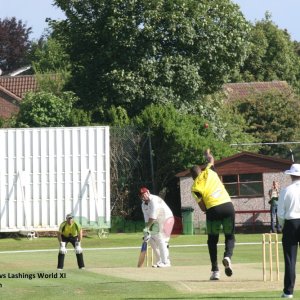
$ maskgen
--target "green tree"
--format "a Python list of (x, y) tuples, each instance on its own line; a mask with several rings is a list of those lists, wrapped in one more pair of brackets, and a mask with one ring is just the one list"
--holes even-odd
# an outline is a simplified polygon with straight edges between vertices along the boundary
[(38, 82), (40, 89), (45, 92), (49, 92), (58, 95), (62, 92), (64, 88), (70, 77), (70, 73), (71, 67), (69, 56), (65, 53), (64, 48), (56, 39), (50, 37), (46, 40), (41, 40), (37, 42), (33, 45), (33, 49), (31, 53), (31, 59), (36, 78)]
[(136, 115), (149, 104), (162, 104), (171, 102), (177, 107), (196, 101), (200, 95), (217, 90), (227, 78), (229, 73), (243, 62), (247, 49), (247, 35), (249, 26), (236, 5), (229, 0), (189, 0), (113, 0), (109, 1), (99, 0), (71, 1), (67, 0), (57, 0), (53, 2), (65, 12), (67, 20), (56, 22), (52, 21), (53, 36), (64, 44), (72, 65), (72, 80), (69, 87), (81, 98), (81, 107), (106, 110), (112, 105), (124, 107), (130, 117)]
[[(239, 101), (232, 103), (238, 113), (242, 114), (247, 123), (247, 132), (259, 140), (264, 143), (285, 142), (297, 141), (300, 127), (300, 106), (299, 97), (298, 97), (291, 93), (267, 92), (269, 93), (256, 94)], [(263, 154), (272, 155), (277, 155), (283, 157), (287, 157), (289, 154), (289, 147), (292, 145), (278, 145), (276, 146), (265, 146), (259, 151)]]
[[(229, 144), (238, 143), (250, 143), (259, 142), (259, 139), (246, 132), (247, 124), (244, 118), (233, 106), (227, 105), (226, 99), (226, 95), (222, 92), (217, 92), (212, 94), (201, 97), (197, 103), (192, 108), (188, 108), (186, 112), (189, 113), (200, 116), (207, 121), (207, 125), (214, 134), (217, 139), (224, 142)], [(252, 149), (252, 151), (258, 151), (257, 147)]]
[(133, 119), (133, 123), (145, 131), (149, 128), (150, 130), (153, 152), (153, 156), (155, 179), (157, 190), (162, 190), (173, 177), (176, 173), (195, 164), (199, 164), (204, 163), (203, 152), (205, 149), (210, 148), (214, 154), (216, 159), (218, 159), (234, 153), (234, 149), (227, 144), (216, 138), (212, 130), (203, 126), (206, 121), (203, 117), (190, 114), (179, 111), (170, 104), (165, 105), (151, 105), (145, 108), (141, 114)]
[(109, 110), (107, 116), (108, 114), (108, 123), (113, 126), (119, 126), (123, 127), (130, 124), (130, 120), (126, 111), (126, 110), (119, 106), (119, 107), (112, 106)]
[(270, 14), (266, 13), (265, 19), (257, 22), (255, 24), (252, 28), (249, 40), (251, 43), (251, 50), (243, 65), (239, 70), (237, 77), (233, 80), (240, 81), (263, 81), (284, 80), (299, 90), (300, 84), (300, 58), (296, 51), (296, 45), (292, 42), (289, 34), (284, 30), (279, 29), (277, 25), (272, 22)]
[(70, 126), (72, 118), (72, 110), (73, 106), (77, 99), (72, 92), (68, 92), (62, 93), (61, 97), (45, 92), (40, 92), (36, 93), (27, 93), (20, 105), (20, 110), (16, 121), (18, 127), (42, 127), (65, 126)]

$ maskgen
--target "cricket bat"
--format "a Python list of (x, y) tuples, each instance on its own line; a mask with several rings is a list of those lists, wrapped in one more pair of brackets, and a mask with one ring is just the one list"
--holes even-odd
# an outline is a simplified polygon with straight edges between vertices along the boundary
[(136, 266), (141, 267), (142, 267), (144, 263), (146, 257), (147, 251), (147, 242), (143, 242), (142, 245), (140, 255), (138, 261), (138, 265)]

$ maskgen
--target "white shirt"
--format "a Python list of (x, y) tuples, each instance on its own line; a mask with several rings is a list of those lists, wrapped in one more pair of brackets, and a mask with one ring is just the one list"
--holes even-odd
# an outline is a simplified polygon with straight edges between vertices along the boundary
[(165, 221), (171, 217), (173, 217), (173, 214), (171, 210), (167, 205), (163, 199), (158, 196), (150, 194), (149, 199), (151, 200), (147, 203), (149, 204), (142, 203), (142, 209), (144, 216), (145, 222), (147, 223), (149, 219), (149, 218), (154, 219), (155, 219), (157, 223), (162, 224), (164, 224)]
[(281, 191), (279, 196), (277, 213), (279, 222), (283, 227), (284, 223), (284, 220), (299, 219), (300, 219), (300, 179), (296, 181), (295, 181), (290, 185), (282, 190)]

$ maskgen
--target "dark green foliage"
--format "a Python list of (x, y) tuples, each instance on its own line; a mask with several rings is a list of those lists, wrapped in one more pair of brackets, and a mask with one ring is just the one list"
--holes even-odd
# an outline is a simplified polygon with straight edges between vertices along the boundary
[(69, 92), (62, 93), (60, 97), (54, 95), (50, 93), (44, 92), (39, 92), (35, 93), (28, 93), (23, 100), (20, 105), (20, 111), (17, 117), (17, 127), (43, 127), (66, 126), (71, 125), (72, 111), (73, 105), (77, 100), (73, 93)]
[(134, 123), (144, 130), (150, 129), (153, 153), (154, 169), (157, 191), (166, 185), (171, 178), (177, 173), (195, 164), (205, 163), (203, 153), (205, 149), (210, 148), (214, 154), (216, 159), (218, 159), (234, 153), (234, 150), (227, 144), (216, 139), (211, 129), (203, 127), (206, 121), (203, 117), (193, 115), (178, 111), (171, 104), (167, 105), (149, 105), (138, 117), (134, 119)]
[[(243, 100), (237, 102), (233, 104), (239, 113), (243, 115), (248, 125), (246, 131), (256, 138), (265, 143), (278, 142), (289, 142), (298, 140), (300, 119), (300, 105), (299, 98), (292, 93), (288, 93), (268, 92), (270, 93), (256, 94)], [(265, 146), (261, 151), (261, 153), (269, 155), (277, 155), (283, 157), (289, 156), (289, 149), (292, 145), (283, 145), (275, 147)]]
[(265, 19), (257, 22), (252, 28), (249, 40), (251, 43), (251, 50), (242, 68), (241, 67), (235, 80), (242, 81), (262, 81), (285, 80), (291, 85), (299, 91), (300, 86), (299, 82), (300, 78), (300, 59), (298, 54), (297, 56), (297, 44), (292, 42), (289, 34), (284, 30), (278, 28), (271, 20), (271, 16), (267, 13)]
[(203, 1), (193, 0), (189, 1), (177, 0), (170, 1), (162, 0), (109, 0), (92, 0), (78, 1), (56, 0), (55, 4), (65, 12), (67, 20), (58, 22), (51, 22), (54, 37), (60, 40), (70, 58), (72, 66), (72, 79), (69, 86), (80, 98), (80, 105), (88, 109), (101, 109), (105, 111), (113, 105), (123, 107), (131, 118), (150, 104), (172, 103), (176, 107), (193, 103), (202, 95), (217, 90), (223, 83), (232, 69), (238, 67), (246, 56), (248, 24), (236, 6), (228, 0)]

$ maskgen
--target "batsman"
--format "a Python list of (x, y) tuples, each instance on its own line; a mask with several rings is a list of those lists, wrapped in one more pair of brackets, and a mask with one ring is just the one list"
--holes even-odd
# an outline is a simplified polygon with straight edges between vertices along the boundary
[(144, 242), (149, 242), (153, 250), (155, 260), (152, 267), (157, 267), (162, 268), (171, 266), (169, 255), (169, 241), (174, 224), (174, 219), (173, 214), (171, 210), (168, 206), (163, 199), (158, 196), (150, 194), (149, 190), (145, 187), (142, 187), (139, 192), (140, 199), (142, 200), (142, 209), (144, 216), (146, 226), (143, 231), (144, 235)]
[(75, 252), (79, 269), (84, 269), (85, 267), (83, 257), (83, 251), (81, 247), (82, 235), (82, 229), (80, 224), (75, 221), (72, 214), (67, 214), (65, 221), (61, 223), (58, 233), (58, 239), (60, 248), (59, 249), (58, 259), (57, 270), (63, 270), (64, 264), (65, 254), (68, 252), (66, 247), (69, 242), (74, 246)]

